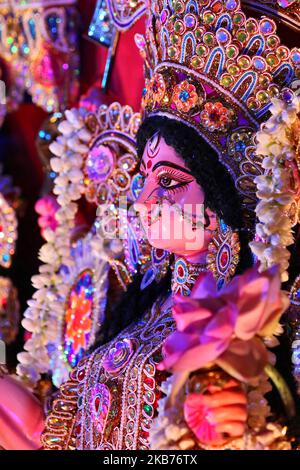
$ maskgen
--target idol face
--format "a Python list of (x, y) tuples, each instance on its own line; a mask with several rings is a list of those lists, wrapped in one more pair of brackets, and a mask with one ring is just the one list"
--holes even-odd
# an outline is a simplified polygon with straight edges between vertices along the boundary
[(151, 245), (182, 256), (192, 255), (206, 248), (216, 227), (216, 216), (207, 208), (204, 216), (204, 206), (205, 196), (203, 191), (182, 158), (173, 147), (168, 145), (158, 132), (147, 142), (140, 165), (140, 172), (144, 180), (144, 185), (135, 204), (135, 208), (139, 213), (142, 225), (146, 235)]

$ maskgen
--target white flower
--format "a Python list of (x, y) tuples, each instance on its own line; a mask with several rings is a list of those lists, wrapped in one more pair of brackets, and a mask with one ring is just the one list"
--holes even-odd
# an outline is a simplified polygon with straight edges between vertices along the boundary
[(62, 158), (52, 157), (50, 161), (50, 165), (53, 171), (57, 173), (61, 171), (62, 169), (63, 163), (61, 159)]
[(64, 135), (69, 136), (74, 130), (74, 128), (71, 123), (66, 120), (66, 121), (61, 122), (58, 126), (58, 131), (62, 133)]
[(77, 183), (81, 181), (83, 177), (83, 173), (78, 169), (75, 168), (71, 170), (68, 175), (69, 178), (72, 183)]
[(80, 140), (86, 143), (89, 143), (91, 140), (92, 136), (90, 132), (87, 129), (83, 128), (78, 132), (78, 136)]
[(61, 157), (63, 155), (65, 148), (64, 146), (60, 144), (56, 141), (55, 141), (50, 144), (49, 149), (51, 152), (52, 153), (58, 157)]
[(73, 109), (71, 110), (67, 110), (65, 111), (65, 115), (69, 123), (76, 129), (80, 129), (84, 126), (83, 121), (77, 109)]

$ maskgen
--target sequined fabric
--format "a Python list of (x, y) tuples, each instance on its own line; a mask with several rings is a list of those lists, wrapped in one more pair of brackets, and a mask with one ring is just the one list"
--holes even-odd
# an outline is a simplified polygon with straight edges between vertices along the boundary
[(161, 359), (161, 350), (163, 341), (175, 328), (170, 309), (165, 311), (161, 311), (161, 302), (157, 302), (149, 312), (136, 324), (132, 325), (126, 329), (107, 345), (99, 348), (89, 357), (81, 361), (76, 369), (72, 372), (70, 381), (63, 385), (59, 396), (55, 401), (51, 412), (47, 419), (46, 428), (42, 437), (42, 442), (45, 449), (116, 450), (149, 449), (149, 430), (156, 413), (157, 402), (160, 397), (160, 384), (166, 377), (165, 373), (158, 372), (156, 367)]

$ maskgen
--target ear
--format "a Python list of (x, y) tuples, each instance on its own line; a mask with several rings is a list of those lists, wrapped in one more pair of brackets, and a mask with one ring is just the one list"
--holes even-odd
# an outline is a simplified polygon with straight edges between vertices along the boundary
[(209, 207), (207, 207), (205, 208), (206, 218), (209, 219), (209, 225), (204, 229), (210, 231), (215, 231), (217, 228), (217, 217), (216, 213), (212, 211)]

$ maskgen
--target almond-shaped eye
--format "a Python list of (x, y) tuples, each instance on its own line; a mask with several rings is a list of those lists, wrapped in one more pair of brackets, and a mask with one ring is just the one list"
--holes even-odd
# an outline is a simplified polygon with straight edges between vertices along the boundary
[(165, 175), (159, 178), (159, 182), (162, 187), (165, 188), (170, 188), (178, 184), (178, 181), (175, 180), (169, 176)]

